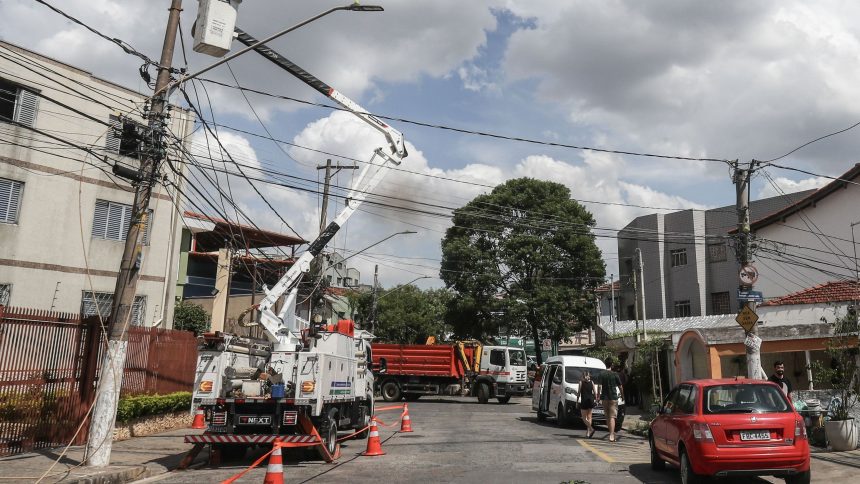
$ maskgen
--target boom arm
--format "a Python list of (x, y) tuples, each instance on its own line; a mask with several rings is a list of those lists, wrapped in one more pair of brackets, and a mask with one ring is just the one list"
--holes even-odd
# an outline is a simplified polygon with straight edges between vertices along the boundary
[[(275, 64), (334, 101), (382, 133), (388, 142), (388, 151), (377, 147), (370, 161), (362, 170), (350, 190), (344, 207), (336, 217), (309, 246), (308, 250), (301, 255), (282, 278), (270, 289), (266, 289), (266, 296), (259, 304), (261, 325), (267, 338), (274, 343), (287, 346), (287, 351), (296, 348), (301, 344), (300, 328), (295, 324), (294, 307), (296, 294), (295, 290), (303, 275), (309, 271), (311, 262), (324, 248), (337, 232), (386, 175), (388, 165), (399, 165), (407, 153), (402, 133), (384, 123), (347, 97), (273, 50), (263, 44), (253, 49)], [(237, 39), (248, 47), (256, 44), (258, 40), (236, 27)], [(277, 300), (288, 293), (291, 293), (280, 316), (271, 311)]]

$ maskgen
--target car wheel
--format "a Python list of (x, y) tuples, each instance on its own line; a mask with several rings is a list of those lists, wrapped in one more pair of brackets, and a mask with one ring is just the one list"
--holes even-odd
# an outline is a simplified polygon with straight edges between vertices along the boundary
[(788, 484), (810, 484), (811, 480), (811, 471), (807, 469), (807, 471), (796, 474), (792, 476), (786, 477), (785, 481)]
[(497, 397), (498, 402), (501, 404), (506, 404), (510, 401), (511, 397), (510, 396), (507, 396), (503, 397)]
[(401, 401), (402, 393), (399, 384), (394, 380), (388, 380), (382, 385), (381, 392), (382, 396), (384, 400), (390, 402), (397, 401)]
[(486, 404), (489, 400), (490, 394), (490, 390), (489, 386), (485, 383), (480, 383), (478, 386), (477, 396), (478, 402), (482, 404)]
[(700, 476), (694, 473), (690, 460), (686, 452), (681, 448), (680, 455), (680, 471), (682, 484), (696, 484), (701, 482)]
[(650, 452), (650, 456), (651, 468), (656, 471), (661, 471), (665, 469), (665, 462), (660, 458), (655, 445), (654, 441), (653, 436), (649, 437)]

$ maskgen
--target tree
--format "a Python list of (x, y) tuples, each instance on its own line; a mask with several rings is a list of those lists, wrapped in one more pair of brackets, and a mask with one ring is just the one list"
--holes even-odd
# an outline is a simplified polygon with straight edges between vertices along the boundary
[[(373, 332), (380, 341), (392, 343), (415, 344), (423, 344), (429, 336), (444, 337), (445, 333), (444, 316), (450, 295), (449, 291), (442, 289), (422, 290), (412, 285), (399, 285), (386, 291), (380, 291), (377, 296), (377, 321)], [(358, 313), (363, 316), (363, 327), (369, 330), (372, 296), (371, 292), (357, 293), (349, 294), (351, 306), (357, 308)]]
[(175, 304), (173, 329), (192, 331), (197, 335), (201, 334), (209, 329), (211, 325), (211, 316), (200, 306), (187, 301), (182, 301)]
[(498, 315), (502, 313), (509, 331), (520, 330), (533, 338), (539, 363), (541, 359), (540, 340), (546, 337), (558, 341), (587, 326), (596, 316), (592, 292), (605, 278), (605, 268), (591, 232), (594, 222), (593, 216), (571, 197), (569, 190), (561, 184), (521, 177), (498, 186), (489, 194), (480, 195), (454, 212), (453, 226), (448, 229), (442, 243), (441, 277), (454, 293), (445, 318), (458, 335), (484, 339), (498, 333), (501, 323)]

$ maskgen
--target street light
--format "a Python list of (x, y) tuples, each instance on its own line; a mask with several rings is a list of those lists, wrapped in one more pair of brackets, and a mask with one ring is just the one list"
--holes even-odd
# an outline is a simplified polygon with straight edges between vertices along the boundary
[(420, 276), (404, 284), (399, 285), (395, 288), (386, 292), (378, 297), (377, 299), (381, 299), (386, 296), (403, 288), (408, 286), (417, 281), (423, 279), (432, 279), (432, 276)]
[(365, 251), (388, 240), (389, 239), (394, 237), (398, 235), (414, 234), (418, 233), (414, 231), (401, 231), (403, 232), (398, 232), (390, 235), (352, 254), (345, 258), (340, 261), (341, 262), (345, 261), (355, 256), (360, 254)]
[(174, 88), (209, 71), (214, 68), (238, 57), (251, 50), (308, 24), (318, 19), (337, 11), (343, 10), (365, 12), (375, 12), (384, 11), (383, 7), (372, 5), (360, 5), (355, 3), (345, 6), (335, 7), (303, 21), (293, 26), (272, 35), (262, 40), (235, 53), (223, 58), (195, 73), (182, 76), (177, 80), (168, 84), (152, 95), (156, 97), (169, 89)]

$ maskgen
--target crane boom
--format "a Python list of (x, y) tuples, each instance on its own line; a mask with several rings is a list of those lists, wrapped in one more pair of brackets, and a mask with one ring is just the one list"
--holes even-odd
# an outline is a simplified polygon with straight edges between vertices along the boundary
[[(380, 147), (375, 150), (371, 159), (362, 170), (353, 184), (347, 196), (345, 206), (309, 246), (307, 251), (301, 255), (280, 280), (269, 289), (264, 288), (267, 296), (259, 303), (260, 316), (259, 322), (267, 339), (276, 344), (276, 349), (294, 349), (301, 346), (301, 329), (296, 322), (294, 311), (297, 286), (303, 275), (309, 271), (311, 262), (323, 249), (388, 172), (387, 166), (398, 165), (408, 155), (402, 133), (388, 125), (368, 112), (352, 100), (265, 45), (258, 45), (252, 49), (327, 97), (382, 133), (388, 142), (387, 150)], [(236, 27), (237, 40), (249, 47), (257, 44), (258, 40)], [(290, 294), (280, 314), (274, 314), (273, 307), (284, 294)]]

